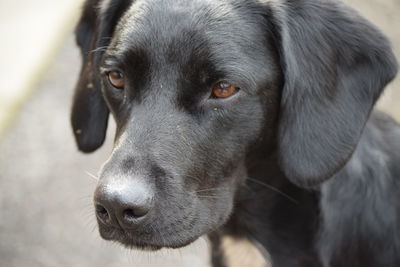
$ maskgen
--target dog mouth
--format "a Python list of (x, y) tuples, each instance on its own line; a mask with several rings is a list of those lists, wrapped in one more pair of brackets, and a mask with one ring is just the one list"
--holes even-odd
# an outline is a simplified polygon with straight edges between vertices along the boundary
[(165, 246), (161, 243), (153, 241), (155, 239), (151, 233), (132, 233), (131, 231), (125, 230), (121, 228), (109, 227), (99, 225), (99, 230), (100, 236), (104, 239), (108, 241), (114, 241), (121, 244), (127, 248), (132, 249), (137, 249), (147, 251), (154, 251), (159, 250)]
[(161, 235), (155, 230), (144, 230), (140, 231), (134, 230), (126, 230), (122, 228), (109, 227), (99, 224), (99, 228), (100, 236), (104, 239), (108, 241), (113, 241), (119, 243), (128, 249), (132, 249), (146, 251), (155, 251), (159, 250), (163, 248), (169, 248), (176, 249), (184, 247), (195, 241), (199, 237), (194, 237), (183, 240), (179, 240), (178, 242), (174, 240), (168, 240), (168, 238)]

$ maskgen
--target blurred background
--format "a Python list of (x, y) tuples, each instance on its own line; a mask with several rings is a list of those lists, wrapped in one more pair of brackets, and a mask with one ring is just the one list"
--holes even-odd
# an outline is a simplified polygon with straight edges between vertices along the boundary
[[(73, 90), (80, 67), (80, 57), (72, 33), (80, 12), (82, 0), (0, 0), (0, 54), (0, 214), (0, 267), (11, 267), (53, 267), (62, 266), (87, 267), (142, 266), (146, 267), (159, 266), (174, 266), (203, 267), (208, 266), (208, 244), (206, 239), (202, 239), (189, 247), (179, 250), (166, 250), (153, 254), (127, 250), (109, 242), (102, 241), (98, 234), (91, 199), (96, 182), (88, 173), (96, 174), (100, 165), (105, 161), (110, 151), (113, 127), (109, 128), (108, 141), (97, 153), (86, 155), (80, 154), (76, 149), (69, 123), (69, 112)], [(384, 31), (393, 44), (395, 52), (400, 60), (400, 0), (344, 0)], [(378, 105), (379, 108), (391, 114), (400, 122), (400, 79), (399, 77), (388, 86)]]

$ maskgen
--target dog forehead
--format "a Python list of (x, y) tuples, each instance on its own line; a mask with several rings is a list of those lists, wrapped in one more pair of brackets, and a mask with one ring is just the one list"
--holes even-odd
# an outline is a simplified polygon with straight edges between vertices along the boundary
[(188, 37), (198, 36), (205, 36), (207, 40), (219, 44), (224, 42), (228, 45), (228, 41), (240, 43), (248, 43), (249, 40), (254, 41), (261, 40), (260, 36), (261, 32), (260, 20), (252, 17), (249, 1), (241, 0), (227, 0), (223, 1), (217, 0), (136, 0), (129, 8), (119, 22), (111, 45), (119, 50), (123, 50), (127, 44), (132, 45), (138, 45), (153, 48), (150, 43), (155, 43), (158, 49), (164, 43), (166, 46), (173, 41), (180, 40), (186, 42)]
[[(218, 0), (136, 0), (132, 4), (122, 20), (125, 25), (128, 24), (132, 27), (145, 23), (149, 26), (151, 26), (155, 23), (163, 22), (163, 26), (171, 26), (172, 23), (178, 20), (182, 22), (196, 24), (200, 24), (205, 21), (209, 23), (217, 21), (223, 21), (229, 19), (235, 11), (231, 0), (222, 1)], [(174, 25), (175, 27), (179, 27), (181, 25)], [(157, 28), (162, 25), (157, 24)]]

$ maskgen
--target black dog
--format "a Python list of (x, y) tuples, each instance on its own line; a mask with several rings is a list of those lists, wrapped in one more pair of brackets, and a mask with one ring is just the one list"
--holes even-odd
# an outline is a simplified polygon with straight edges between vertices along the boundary
[(74, 98), (72, 123), (79, 149), (89, 153), (103, 144), (110, 110), (117, 124), (114, 151), (100, 172), (100, 180), (94, 198), (101, 237), (118, 241), (127, 246), (150, 249), (183, 247), (206, 233), (211, 237), (213, 266), (226, 266), (237, 263), (228, 258), (225, 245), (248, 241), (257, 246), (260, 253), (277, 267), (318, 266), (369, 267), (400, 267), (400, 127), (385, 114), (370, 113), (383, 88), (396, 75), (397, 65), (387, 40), (376, 28), (340, 2), (328, 0), (87, 0), (77, 31), (77, 39), (83, 55), (83, 67)]

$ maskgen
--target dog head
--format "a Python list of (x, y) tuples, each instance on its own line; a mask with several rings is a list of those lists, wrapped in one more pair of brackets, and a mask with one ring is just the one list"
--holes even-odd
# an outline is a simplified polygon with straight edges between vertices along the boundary
[(371, 110), (382, 89), (396, 74), (396, 64), (388, 42), (381, 33), (350, 9), (336, 2), (311, 0), (293, 1), (255, 1), (235, 0), (219, 1), (197, 0), (87, 0), (77, 31), (77, 39), (83, 55), (83, 66), (75, 94), (72, 112), (72, 123), (78, 146), (83, 152), (92, 152), (104, 142), (109, 110), (117, 123), (114, 150), (100, 172), (100, 180), (95, 193), (95, 204), (101, 235), (106, 239), (116, 240), (128, 246), (155, 248), (183, 246), (221, 226), (228, 218), (234, 207), (235, 194), (247, 175), (246, 157), (254, 150), (261, 151), (265, 154), (277, 154), (281, 169), (291, 182), (301, 186), (313, 185), (328, 179), (346, 163), (355, 147)]

